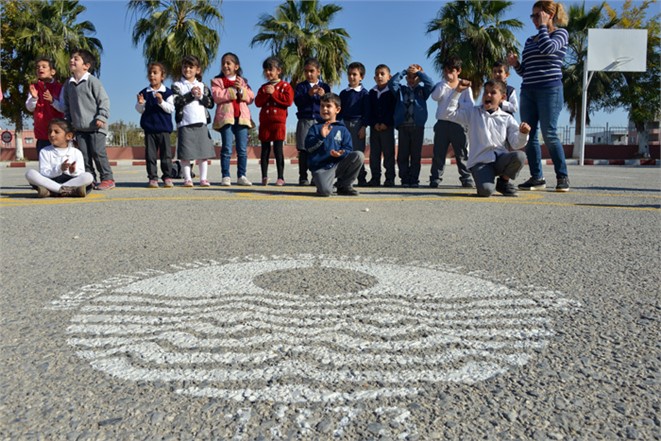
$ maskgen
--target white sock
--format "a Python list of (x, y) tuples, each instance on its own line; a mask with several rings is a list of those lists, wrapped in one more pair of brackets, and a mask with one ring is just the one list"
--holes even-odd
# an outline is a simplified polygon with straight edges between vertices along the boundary
[(185, 181), (189, 181), (192, 180), (191, 175), (191, 166), (190, 161), (182, 161), (184, 160), (180, 161), (183, 166), (183, 170), (184, 178)]
[(206, 159), (205, 160), (201, 160), (199, 161), (200, 181), (202, 181), (207, 180), (208, 168), (208, 163)]

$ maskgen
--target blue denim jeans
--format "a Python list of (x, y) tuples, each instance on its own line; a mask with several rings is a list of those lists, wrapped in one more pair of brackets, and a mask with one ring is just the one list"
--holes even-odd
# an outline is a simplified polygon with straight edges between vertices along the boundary
[(557, 178), (568, 176), (563, 147), (557, 134), (557, 124), (560, 112), (564, 106), (562, 85), (557, 87), (534, 89), (526, 88), (521, 90), (521, 121), (528, 123), (531, 127), (526, 152), (531, 176), (536, 179), (543, 179), (541, 149), (538, 137), (538, 124), (541, 129), (542, 136), (552, 159)]
[(232, 153), (232, 147), (234, 139), (236, 139), (236, 148), (238, 164), (237, 177), (246, 176), (247, 160), (248, 127), (236, 123), (231, 125), (227, 124), (220, 129), (222, 145), (221, 150), (221, 169), (222, 177), (230, 177), (230, 161)]

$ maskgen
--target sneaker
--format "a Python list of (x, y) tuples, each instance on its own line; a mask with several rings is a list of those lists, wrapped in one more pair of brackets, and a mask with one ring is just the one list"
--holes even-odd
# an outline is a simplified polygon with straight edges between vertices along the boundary
[(309, 185), (309, 181), (306, 179), (299, 179), (299, 186), (307, 186)]
[(267, 177), (263, 177), (261, 182), (263, 186), (267, 186), (269, 183), (269, 178)]
[(207, 180), (200, 180), (200, 184), (199, 182), (200, 187), (210, 187), (211, 185), (209, 181)]
[(37, 198), (45, 198), (49, 196), (51, 194), (49, 190), (42, 186), (34, 186), (34, 187), (37, 191)]
[(471, 180), (466, 180), (461, 182), (462, 188), (475, 188), (474, 182)]
[(429, 183), (430, 188), (439, 188), (441, 181), (442, 183), (442, 178), (438, 178), (440, 179), (435, 179), (430, 181), (430, 185)]
[(518, 192), (516, 188), (513, 183), (509, 180), (505, 181), (504, 179), (498, 178), (496, 182), (496, 191), (500, 193), (504, 196), (514, 197), (518, 196)]
[(183, 187), (189, 187), (187, 188), (194, 187), (193, 181), (191, 180), (185, 180), (183, 184)]
[(359, 192), (353, 188), (352, 187), (349, 187), (345, 188), (339, 188), (337, 189), (337, 193), (338, 195), (351, 196), (358, 196)]
[(408, 183), (402, 182), (401, 185), (402, 188), (409, 188), (412, 186)]
[(384, 183), (384, 187), (395, 187), (395, 183), (394, 180), (390, 180), (386, 179)]
[(174, 186), (171, 178), (166, 178), (162, 181), (164, 182), (164, 187), (167, 188), (172, 188)]
[(96, 190), (101, 190), (101, 191), (105, 190), (109, 190), (115, 188), (115, 181), (113, 180), (102, 180), (98, 186), (97, 185)]
[(410, 188), (419, 188), (420, 184), (419, 186), (419, 182), (414, 182), (416, 183), (411, 183), (410, 186)]
[(220, 184), (222, 186), (231, 186), (231, 178), (229, 177), (223, 177)]
[(530, 191), (539, 190), (543, 190), (546, 188), (546, 184), (545, 179), (541, 178), (542, 179), (536, 179), (532, 177), (523, 183), (518, 185), (519, 190), (526, 190)]
[(60, 189), (60, 195), (64, 197), (85, 197), (86, 195), (86, 190), (85, 186), (74, 187), (70, 186), (62, 186)]
[(570, 187), (569, 178), (567, 177), (560, 177), (558, 178), (557, 179), (557, 184), (555, 190), (557, 192), (568, 192)]
[(244, 186), (252, 186), (252, 182), (249, 181), (246, 177), (247, 176), (242, 176), (237, 179), (237, 185)]
[(155, 179), (150, 179), (148, 183), (148, 188), (159, 188), (159, 184), (157, 180)]
[(285, 180), (283, 179), (277, 179), (276, 184), (276, 186), (284, 186), (285, 184)]

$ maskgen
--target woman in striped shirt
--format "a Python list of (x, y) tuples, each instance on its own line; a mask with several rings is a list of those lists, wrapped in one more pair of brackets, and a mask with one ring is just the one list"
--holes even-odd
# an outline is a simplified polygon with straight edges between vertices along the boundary
[(539, 123), (544, 141), (552, 158), (557, 180), (556, 191), (565, 192), (569, 190), (569, 180), (563, 147), (557, 134), (557, 124), (560, 112), (564, 104), (562, 78), (562, 67), (568, 44), (568, 32), (558, 26), (566, 26), (569, 18), (562, 4), (552, 1), (544, 0), (535, 2), (530, 16), (538, 32), (526, 40), (520, 62), (516, 54), (509, 54), (508, 62), (523, 79), (521, 87), (521, 120), (529, 124), (532, 128), (526, 150), (531, 176), (529, 180), (519, 185), (521, 190), (539, 190), (547, 188), (542, 172), (541, 151), (537, 132)]

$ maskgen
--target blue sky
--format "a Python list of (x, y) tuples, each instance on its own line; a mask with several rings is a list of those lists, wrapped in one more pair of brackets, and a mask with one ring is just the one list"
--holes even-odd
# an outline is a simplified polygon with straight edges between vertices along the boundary
[[(393, 72), (403, 69), (412, 63), (420, 64), (436, 83), (441, 77), (424, 54), (438, 36), (425, 34), (428, 22), (434, 18), (445, 2), (435, 1), (396, 1), (334, 0), (343, 7), (330, 26), (345, 28), (351, 36), (349, 43), (351, 59), (363, 62), (367, 69), (364, 85), (369, 88), (374, 86), (373, 75), (374, 67), (381, 63), (387, 64)], [(103, 45), (101, 79), (111, 99), (111, 123), (120, 120), (139, 123), (139, 114), (134, 110), (136, 93), (148, 84), (141, 47), (134, 47), (131, 42), (132, 22), (124, 1), (91, 0), (80, 2), (88, 9), (81, 17), (92, 22)], [(280, 1), (225, 0), (220, 7), (224, 18), (218, 55), (204, 74), (204, 82), (210, 84), (211, 79), (219, 73), (220, 57), (224, 52), (234, 52), (239, 56), (245, 76), (255, 92), (263, 82), (261, 63), (270, 55), (266, 47), (250, 48), (249, 43), (257, 31), (256, 24), (261, 14), (273, 14)], [(523, 29), (516, 35), (521, 45), (535, 30), (529, 18), (533, 1), (515, 1), (507, 18), (517, 18), (524, 23)], [(626, 112), (618, 111), (610, 114), (602, 113), (593, 114), (592, 126), (604, 126), (607, 122), (612, 126), (626, 126)], [(290, 109), (288, 126), (293, 132), (296, 123), (295, 106)], [(430, 115), (428, 126), (433, 126), (436, 103), (430, 100), (428, 107)], [(509, 82), (519, 90), (520, 78), (513, 70)], [(568, 112), (562, 112), (559, 123), (560, 127), (569, 124)], [(251, 106), (252, 117), (257, 121), (259, 109)], [(342, 85), (332, 88), (337, 93), (347, 84), (343, 75)], [(588, 8), (600, 2), (585, 1)], [(609, 3), (617, 7), (623, 2), (619, 1)], [(565, 2), (567, 9), (573, 2)]]

